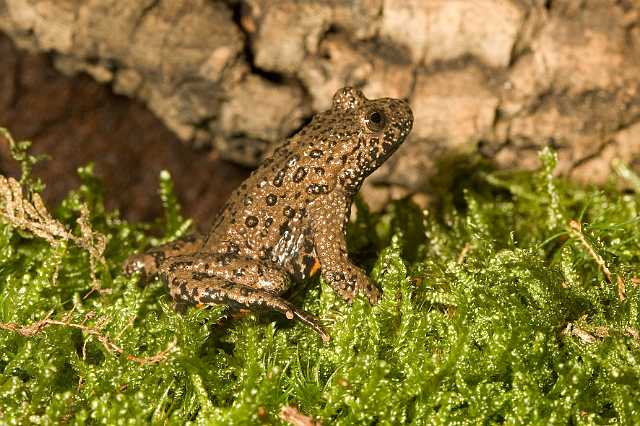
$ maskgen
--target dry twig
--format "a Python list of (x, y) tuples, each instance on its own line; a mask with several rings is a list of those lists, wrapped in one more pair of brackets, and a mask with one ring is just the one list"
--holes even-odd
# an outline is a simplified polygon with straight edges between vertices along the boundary
[[(84, 333), (96, 339), (110, 353), (124, 354), (124, 349), (114, 343), (101, 333), (99, 329), (65, 320), (59, 320), (49, 319), (50, 313), (46, 317), (27, 326), (23, 326), (13, 323), (0, 323), (0, 329), (11, 331), (26, 337), (31, 337), (39, 333), (44, 329), (50, 326), (60, 326), (79, 329)], [(165, 361), (174, 349), (177, 343), (176, 339), (169, 343), (165, 349), (152, 356), (144, 357), (139, 357), (132, 355), (128, 355), (127, 359), (142, 365), (151, 364), (156, 364)]]
[[(586, 239), (582, 231), (581, 224), (575, 220), (571, 220), (568, 228), (571, 235), (578, 240), (580, 244), (584, 247), (588, 255), (593, 259), (600, 269), (605, 277), (605, 278), (610, 285), (613, 281), (613, 275), (607, 266), (605, 260), (600, 256)], [(618, 298), (621, 302), (625, 300), (626, 292), (624, 279), (618, 275), (616, 281), (617, 286)]]
[[(592, 327), (590, 331), (580, 327), (575, 324), (570, 322), (562, 331), (561, 334), (568, 336), (574, 336), (581, 340), (584, 344), (591, 344), (596, 343), (599, 339), (603, 339), (610, 336), (613, 329), (609, 327), (600, 326)], [(630, 327), (626, 327), (621, 331), (625, 335), (631, 337), (638, 343), (640, 343), (640, 333), (636, 330)]]
[(612, 274), (606, 265), (606, 263), (604, 260), (595, 250), (589, 243), (582, 232), (581, 224), (575, 220), (571, 220), (569, 224), (569, 228), (570, 234), (576, 238), (585, 249), (590, 257), (591, 256), (603, 273), (608, 283), (612, 283)]
[(466, 242), (463, 247), (456, 261), (458, 265), (461, 265), (465, 260), (467, 255), (471, 249), (472, 248), (470, 243)]
[[(58, 247), (69, 241), (86, 250), (89, 254), (90, 267), (92, 279), (92, 286), (94, 290), (99, 290), (100, 284), (96, 277), (96, 262), (106, 263), (103, 255), (107, 240), (105, 236), (93, 230), (89, 222), (89, 211), (87, 206), (83, 204), (80, 209), (80, 215), (77, 221), (80, 228), (80, 236), (75, 235), (66, 229), (64, 225), (52, 217), (46, 208), (40, 194), (33, 192), (27, 197), (19, 183), (13, 178), (0, 175), (0, 216), (13, 227), (31, 232), (36, 236), (43, 239), (53, 246)], [(56, 271), (53, 278), (58, 277)]]

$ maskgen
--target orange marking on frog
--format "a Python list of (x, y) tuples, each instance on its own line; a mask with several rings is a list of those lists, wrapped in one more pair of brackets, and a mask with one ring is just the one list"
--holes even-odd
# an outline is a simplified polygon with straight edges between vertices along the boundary
[(320, 271), (321, 267), (321, 265), (318, 259), (316, 258), (314, 258), (314, 263), (310, 270), (309, 275), (311, 277), (318, 273)]

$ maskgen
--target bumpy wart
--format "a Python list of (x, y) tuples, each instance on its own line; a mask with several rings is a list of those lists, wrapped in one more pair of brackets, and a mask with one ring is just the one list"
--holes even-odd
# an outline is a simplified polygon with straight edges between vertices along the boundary
[(125, 269), (128, 273), (141, 272), (146, 275), (159, 273), (176, 303), (204, 305), (219, 303), (250, 308), (271, 308), (280, 311), (290, 319), (296, 317), (314, 329), (326, 342), (329, 338), (315, 317), (297, 308), (280, 296), (291, 286), (291, 280), (300, 281), (321, 271), (323, 279), (346, 301), (351, 301), (358, 291), (374, 303), (379, 299), (380, 293), (363, 271), (349, 261), (346, 249), (345, 233), (352, 200), (365, 178), (383, 163), (402, 143), (411, 129), (413, 118), (408, 102), (389, 98), (369, 100), (356, 88), (342, 88), (334, 95), (332, 109), (316, 115), (306, 127), (278, 147), (229, 198), (207, 236), (188, 238), (155, 248), (146, 254), (134, 256), (127, 261)]

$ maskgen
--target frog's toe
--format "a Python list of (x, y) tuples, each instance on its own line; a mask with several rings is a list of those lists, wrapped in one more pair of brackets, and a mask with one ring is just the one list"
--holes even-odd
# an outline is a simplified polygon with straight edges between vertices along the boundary
[(140, 273), (144, 279), (151, 275), (157, 273), (158, 268), (157, 263), (157, 259), (153, 256), (149, 254), (136, 254), (129, 257), (123, 264), (122, 268), (125, 275), (130, 276), (136, 273)]
[(360, 293), (366, 297), (371, 304), (377, 304), (380, 299), (382, 295), (381, 290), (369, 279), (365, 280), (359, 287)]
[(302, 322), (308, 326), (318, 334), (325, 343), (329, 342), (331, 338), (330, 336), (324, 329), (317, 318), (310, 314), (302, 310), (298, 309), (294, 309), (293, 314)]
[(141, 255), (133, 255), (126, 259), (122, 266), (122, 269), (125, 275), (130, 276), (134, 274), (143, 270), (144, 268), (144, 263), (140, 256)]
[(371, 284), (372, 288), (368, 290), (367, 297), (371, 304), (377, 304), (379, 300), (380, 300), (382, 296), (382, 292), (381, 291), (378, 287), (373, 284)]

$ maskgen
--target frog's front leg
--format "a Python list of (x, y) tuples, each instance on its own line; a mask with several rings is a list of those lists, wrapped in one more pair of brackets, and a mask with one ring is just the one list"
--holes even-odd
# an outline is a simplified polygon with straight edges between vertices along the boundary
[(315, 249), (321, 266), (323, 279), (346, 301), (351, 301), (359, 291), (373, 304), (380, 299), (380, 291), (371, 281), (363, 270), (351, 263), (348, 257), (346, 239), (346, 226), (350, 213), (351, 198), (338, 187), (329, 193), (317, 199), (311, 204), (309, 211), (310, 225), (312, 229)]
[(326, 342), (331, 338), (324, 330), (315, 317), (297, 308), (279, 296), (283, 292), (290, 286), (291, 282), (288, 274), (275, 265), (257, 260), (228, 253), (221, 254), (209, 253), (198, 253), (190, 255), (174, 257), (160, 266), (160, 275), (167, 286), (170, 294), (177, 304), (188, 304), (205, 305), (216, 304), (239, 305), (250, 309), (267, 308), (279, 311), (289, 319), (296, 318), (313, 329)]
[(204, 236), (197, 234), (193, 234), (175, 240), (165, 244), (154, 247), (146, 252), (130, 256), (125, 262), (123, 266), (123, 270), (127, 276), (139, 271), (145, 280), (159, 272), (161, 264), (168, 258), (195, 253), (204, 245)]

